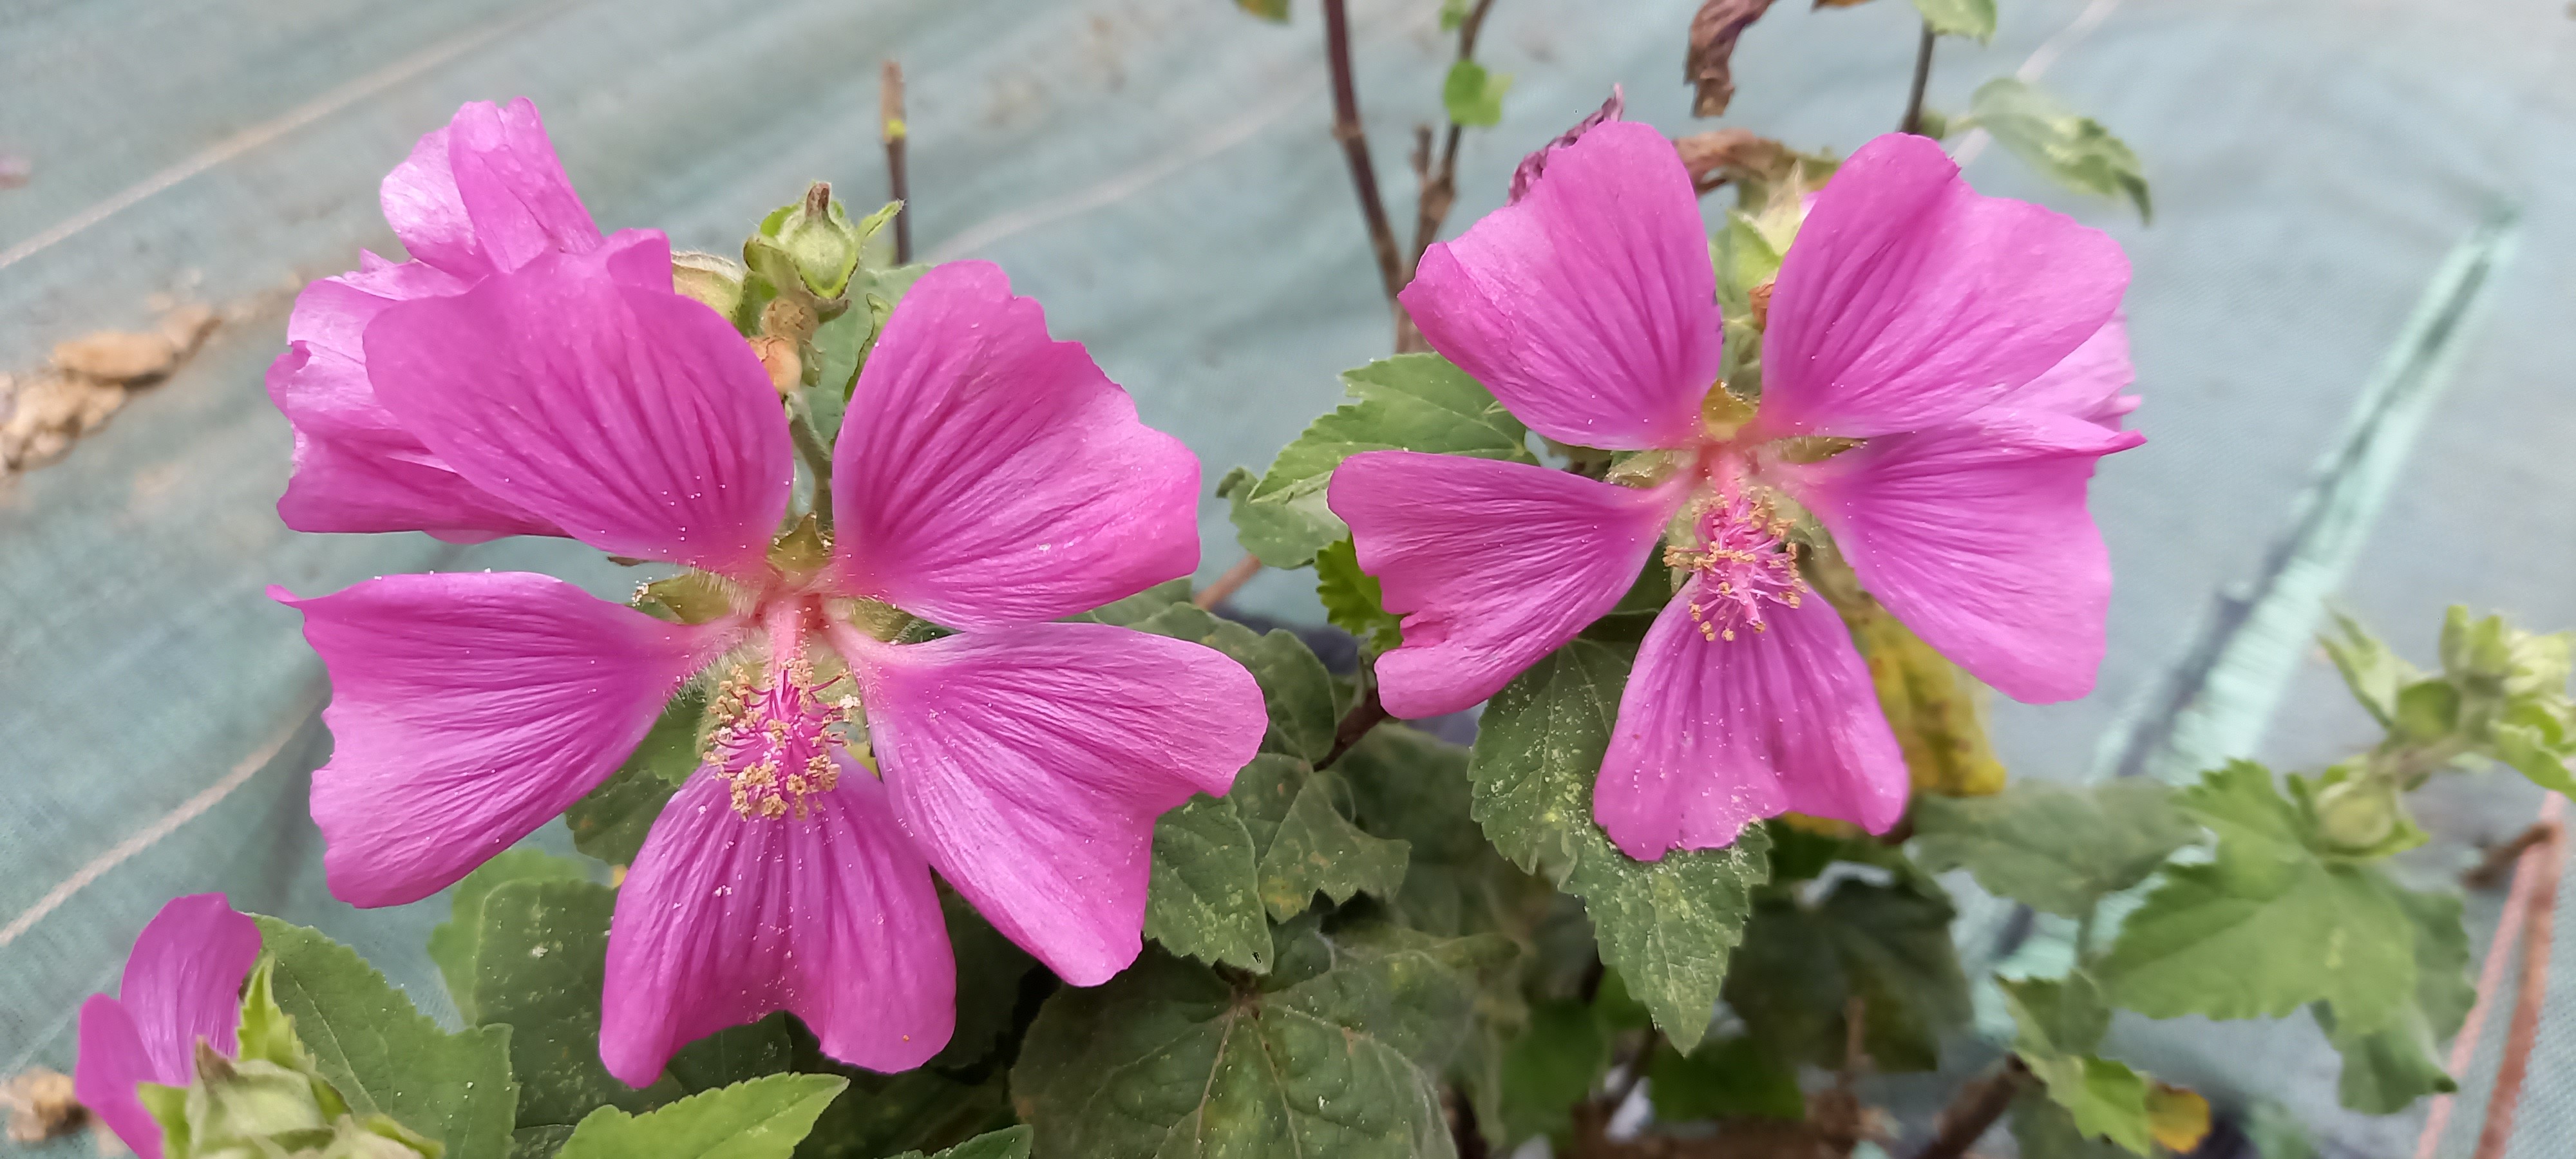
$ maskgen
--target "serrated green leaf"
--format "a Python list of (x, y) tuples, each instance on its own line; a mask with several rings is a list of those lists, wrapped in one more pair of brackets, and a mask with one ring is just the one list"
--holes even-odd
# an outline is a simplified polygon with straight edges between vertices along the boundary
[(841, 1075), (851, 1085), (825, 1110), (796, 1152), (798, 1159), (876, 1159), (906, 1150), (927, 1150), (955, 1145), (1012, 1123), (1006, 1072), (997, 1067), (968, 1081), (928, 1066), (888, 1076), (844, 1065), (821, 1054), (811, 1033), (794, 1024), (796, 1071)]
[(1311, 772), (1266, 847), (1258, 871), (1262, 899), (1274, 919), (1285, 920), (1305, 911), (1318, 891), (1339, 905), (1362, 891), (1381, 898), (1398, 897), (1410, 847), (1405, 841), (1379, 839), (1362, 831), (1348, 819), (1349, 789), (1332, 771)]
[(2275, 789), (2270, 773), (2260, 765), (2240, 760), (2205, 774), (2200, 784), (2181, 791), (2177, 803), (2219, 835), (2212, 862), (2168, 867), (2164, 883), (2128, 918), (2097, 972), (2113, 1003), (2158, 1018), (2198, 1014), (2220, 1019), (2282, 1016), (2312, 1001), (2327, 1000), (2356, 1034), (2387, 1027), (2418, 986), (2412, 922), (2380, 878), (2348, 860), (2324, 856), (2308, 819)]
[(1458, 125), (1476, 127), (1489, 127), (1499, 123), (1502, 113), (1502, 101), (1512, 83), (1512, 75), (1493, 73), (1474, 60), (1462, 59), (1455, 62), (1446, 76), (1443, 87), (1443, 103), (1449, 119)]
[(593, 1107), (610, 1106), (633, 1112), (652, 1108), (680, 1094), (675, 1083), (667, 1078), (640, 1092), (610, 1075), (599, 1058), (601, 1003), (608, 929), (617, 891), (588, 881), (518, 879), (494, 885), (480, 906), (480, 946), (474, 962), (473, 1001), (481, 1025), (509, 1025), (511, 1065), (521, 1084), (515, 1124), (518, 1128), (579, 1123)]
[(547, 1159), (557, 1154), (575, 1129), (568, 1125), (546, 1125), (513, 1131), (510, 1153), (511, 1159)]
[(2090, 975), (2078, 970), (2061, 979), (1997, 979), (2017, 1029), (2015, 1049), (2025, 1057), (2087, 1054), (2096, 1050), (2110, 1025), (2111, 1011)]
[(705, 711), (705, 690), (692, 687), (675, 696), (619, 771), (569, 808), (564, 815), (578, 851), (614, 865), (631, 864), (664, 805), (700, 763), (698, 734)]
[(1863, 1042), (1873, 1065), (1887, 1071), (1929, 1070), (1937, 1066), (1940, 1035), (1968, 1024), (1972, 1013), (1966, 983), (1948, 932), (1954, 913), (1946, 899), (1905, 887), (1844, 880), (1812, 908), (1789, 895), (1767, 898), (1757, 904), (1725, 987), (1725, 999), (1744, 1021), (1749, 1033), (1780, 1059), (1832, 1068), (1844, 1066), (1848, 1001), (1856, 996), (1865, 1002)]
[(276, 1002), (273, 980), (274, 960), (263, 956), (245, 983), (241, 1013), (236, 1031), (236, 1058), (241, 1061), (263, 1061), (291, 1070), (312, 1071), (317, 1066), (314, 1058), (296, 1037), (291, 1017)]
[(1967, 867), (1984, 889), (2051, 913), (2082, 918), (2104, 896), (2139, 885), (2177, 850), (2200, 840), (2200, 828), (2174, 805), (2172, 789), (2144, 778), (2126, 778), (2081, 788), (2034, 780), (2012, 781), (2001, 794), (1979, 798), (1916, 797), (1911, 814), (1916, 827), (1912, 847), (1919, 864), (1934, 873)]
[(1189, 579), (1181, 578), (1156, 585), (1134, 595), (1070, 617), (1072, 621), (1110, 624), (1117, 626), (1134, 626), (1141, 621), (1179, 605), (1189, 605), (1194, 590)]
[(2383, 885), (2412, 923), (2417, 979), (2413, 1000), (2383, 1029), (2369, 1033), (2346, 1032), (2329, 1005), (2315, 1008), (2319, 1022), (2344, 1059), (2338, 1095), (2345, 1106), (2371, 1114), (2396, 1114), (2424, 1095), (2457, 1091), (2457, 1083), (2443, 1067), (2439, 1046), (2458, 1032), (2477, 996), (2469, 975), (2469, 944), (2462, 920), (2462, 903), (2458, 897), (2403, 889), (2381, 878)]
[(1981, 43), (1990, 40), (1996, 30), (1997, 12), (1994, 0), (1914, 0), (1915, 5), (1924, 20), (1936, 33), (1973, 38)]
[(1271, 967), (1271, 939), (1258, 886), (1257, 847), (1232, 802), (1200, 793), (1181, 807), (1163, 815), (1156, 823), (1144, 934), (1174, 953), (1263, 973)]
[(1648, 1075), (1649, 1091), (1658, 1121), (1665, 1122), (1752, 1117), (1802, 1121), (1808, 1113), (1796, 1069), (1773, 1056), (1756, 1040), (1745, 1035), (1704, 1042), (1687, 1056), (1663, 1044), (1652, 1061)]
[(1611, 1061), (1611, 1040), (1589, 1005), (1569, 998), (1531, 1002), (1524, 1031), (1507, 1046), (1502, 1060), (1503, 1121), (1485, 1126), (1502, 1154), (1533, 1137), (1545, 1135), (1562, 1143), (1570, 1137), (1572, 1107), (1592, 1091)]
[(1307, 565), (1317, 551), (1348, 536), (1348, 528), (1325, 506), (1325, 489), (1334, 469), (1350, 455), (1371, 450), (1399, 449), (1535, 462), (1526, 445), (1527, 431), (1482, 385), (1437, 354), (1403, 354), (1343, 373), (1342, 380), (1354, 400), (1315, 420), (1300, 437), (1283, 450), (1256, 484), (1231, 473), (1218, 492), (1231, 499), (1241, 545), (1273, 567), (1292, 568)]
[(1331, 752), (1338, 721), (1332, 677), (1319, 659), (1295, 634), (1282, 628), (1260, 635), (1239, 624), (1221, 621), (1198, 641), (1225, 654), (1242, 664), (1260, 684), (1271, 723), (1262, 750), (1296, 756), (1312, 764)]
[(2352, 617), (2339, 613), (2333, 614), (2337, 632), (2320, 635), (2319, 641), (2358, 701), (2384, 726), (2395, 723), (2398, 689), (2418, 679), (2420, 674)]
[(1499, 938), (1438, 939), (1386, 925), (1360, 925), (1325, 935), (1304, 923), (1280, 933), (1290, 941), (1271, 977), (1258, 985), (1232, 983), (1205, 967), (1151, 952), (1129, 970), (1096, 989), (1062, 989), (1049, 999), (1029, 1031), (1010, 1081), (1023, 1117), (1035, 1128), (1040, 1159), (1126, 1159), (1296, 1154), (1358, 1159), (1454, 1155), (1435, 1079), (1472, 1027), (1479, 976), (1510, 957), (1509, 943)]
[(1471, 816), (1472, 786), (1468, 776), (1469, 750), (1408, 726), (1384, 725), (1369, 732), (1333, 767), (1353, 791), (1355, 820), (1367, 833), (1408, 842), (1410, 851), (1400, 891), (1388, 902), (1389, 912), (1408, 927), (1443, 936), (1498, 932), (1521, 942), (1529, 942), (1557, 896), (1544, 880), (1518, 868), (1495, 851)]
[(1483, 716), (1468, 772), (1474, 784), (1474, 815), (1499, 852), (1525, 870), (1540, 873), (1582, 899), (1596, 929), (1602, 960), (1617, 970), (1678, 1048), (1687, 1051), (1699, 1043), (1726, 977), (1729, 955), (1742, 940), (1753, 889), (1767, 878), (1767, 838), (1752, 828), (1726, 849), (1672, 852), (1656, 862), (1638, 862), (1617, 851), (1592, 818), (1591, 795), (1634, 649), (1577, 639), (1530, 669), (1495, 696)]
[(583, 1118), (558, 1153), (560, 1159), (787, 1159), (847, 1081), (831, 1075), (780, 1074), (703, 1092), (637, 1116), (613, 1107), (602, 1107)]
[(919, 1150), (907, 1152), (894, 1159), (1028, 1159), (1033, 1145), (1033, 1131), (1026, 1124), (989, 1133), (926, 1157)]
[(270, 979), (278, 1006), (294, 1020), (297, 1037), (314, 1056), (319, 1072), (359, 1115), (381, 1113), (445, 1146), (448, 1159), (504, 1159), (510, 1153), (513, 1110), (519, 1088), (510, 1071), (508, 1027), (483, 1027), (449, 1035), (417, 1010), (357, 953), (311, 929), (260, 916), (263, 945), (274, 962)]
[(2049, 179), (2078, 192), (2111, 197), (2125, 196), (2134, 203), (2144, 220), (2152, 218), (2149, 192), (2137, 154), (2094, 119), (2076, 113), (2053, 96), (2016, 77), (2000, 77), (1981, 86), (1972, 97), (1971, 118), (2003, 146)]
[(2088, 1137), (2105, 1139), (2141, 1156), (2152, 1151), (2148, 1081), (2123, 1063), (2090, 1055), (2024, 1056), (2024, 1061), (2040, 1080), (2048, 1097), (2068, 1112), (2075, 1130)]
[(475, 1004), (474, 977), (482, 933), (481, 912), (487, 896), (502, 884), (520, 880), (588, 880), (589, 872), (583, 865), (536, 849), (507, 849), (479, 867), (458, 883), (451, 897), (451, 918), (430, 930), (427, 948), (461, 1017), (469, 1026), (482, 1023)]
[(2115, 1144), (2086, 1136), (2077, 1126), (2070, 1112), (2043, 1090), (2027, 1090), (2012, 1103), (2010, 1129), (2022, 1159), (2129, 1159), (2129, 1152)]
[(1357, 562), (1354, 542), (1347, 538), (1317, 551), (1314, 562), (1317, 578), (1317, 594), (1330, 622), (1355, 636), (1371, 653), (1382, 654), (1393, 650), (1402, 644), (1401, 618), (1385, 611), (1380, 580), (1362, 570)]

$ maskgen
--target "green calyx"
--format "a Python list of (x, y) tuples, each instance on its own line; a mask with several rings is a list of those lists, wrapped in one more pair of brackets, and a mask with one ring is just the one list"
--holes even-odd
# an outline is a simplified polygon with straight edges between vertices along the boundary
[(320, 1074), (316, 1059), (295, 1035), (294, 1024), (274, 997), (274, 959), (263, 957), (247, 983), (237, 1036), (238, 1057), (226, 1057), (201, 1038), (195, 1050), (192, 1082), (184, 1088), (147, 1083), (139, 1085), (139, 1098), (161, 1128), (166, 1159), (441, 1159), (444, 1147), (381, 1114), (357, 1115), (339, 1090)]

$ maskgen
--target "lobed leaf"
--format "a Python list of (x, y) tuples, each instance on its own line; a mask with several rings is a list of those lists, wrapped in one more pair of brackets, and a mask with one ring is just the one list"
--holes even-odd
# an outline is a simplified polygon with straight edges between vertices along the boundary
[(2104, 897), (2144, 882), (2176, 851), (2201, 839), (2199, 827), (2173, 803), (2174, 790), (2154, 781), (2130, 777), (2081, 788), (2030, 780), (2013, 782), (1998, 795), (1980, 798), (1916, 797), (1910, 812), (1916, 828), (1912, 848), (1921, 866), (1936, 873), (1965, 867), (1987, 891), (2062, 916), (2083, 917)]
[(2152, 217), (2150, 196), (2138, 157), (2126, 144), (2093, 119), (2074, 112), (2055, 97), (2018, 78), (2006, 76), (1991, 80), (1974, 92), (1969, 115), (2000, 144), (2054, 182), (2076, 191), (2101, 196), (2127, 196), (2145, 220)]
[(832, 1075), (778, 1074), (700, 1093), (637, 1116), (606, 1105), (585, 1116), (562, 1145), (558, 1159), (787, 1159), (810, 1131), (818, 1117), (848, 1083)]
[(1809, 905), (1783, 891), (1757, 903), (1723, 991), (1728, 1003), (1744, 1021), (1749, 1034), (1780, 1060), (1834, 1068), (1845, 1066), (1849, 1002), (1856, 997), (1864, 1003), (1863, 1045), (1873, 1065), (1887, 1071), (1935, 1069), (1941, 1035), (1969, 1024), (1972, 1012), (1967, 986), (1948, 932), (1954, 913), (1946, 898), (1906, 883), (1881, 885), (1845, 878), (1818, 904)]
[(1359, 569), (1353, 541), (1347, 538), (1318, 550), (1313, 562), (1317, 576), (1317, 594), (1330, 623), (1352, 634), (1370, 653), (1383, 654), (1402, 645), (1401, 618), (1384, 610), (1382, 586), (1378, 578)]

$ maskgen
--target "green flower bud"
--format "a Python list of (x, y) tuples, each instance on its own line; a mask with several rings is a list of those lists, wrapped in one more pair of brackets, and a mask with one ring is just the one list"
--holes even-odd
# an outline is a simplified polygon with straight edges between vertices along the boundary
[(763, 260), (764, 254), (754, 251), (774, 251), (786, 258), (803, 286), (818, 298), (839, 298), (857, 269), (867, 233), (851, 222), (840, 204), (832, 199), (829, 184), (815, 181), (800, 204), (783, 207), (764, 218), (756, 235), (746, 243), (746, 259), (753, 268), (770, 275), (772, 263)]
[(312, 1077), (263, 1060), (228, 1060), (200, 1039), (196, 1055), (196, 1080), (187, 1091), (185, 1114), (194, 1154), (209, 1154), (256, 1140), (311, 1131), (329, 1132), (331, 1115), (324, 1102), (340, 1101)]
[(2396, 834), (2403, 814), (2395, 786), (2380, 777), (2356, 777), (2327, 784), (2316, 794), (2315, 807), (2320, 834), (2331, 847), (2345, 851), (2360, 852), (2376, 850)]
[(677, 293), (704, 303), (739, 326), (738, 313), (744, 300), (749, 272), (745, 266), (721, 255), (690, 251), (673, 254), (673, 286)]

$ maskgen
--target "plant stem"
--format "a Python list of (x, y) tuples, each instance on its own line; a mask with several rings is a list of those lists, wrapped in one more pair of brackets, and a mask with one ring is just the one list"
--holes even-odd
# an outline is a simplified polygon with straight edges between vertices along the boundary
[[(1431, 159), (1428, 127), (1424, 128), (1416, 149), (1415, 166), (1420, 186), (1413, 243), (1403, 268), (1406, 283), (1455, 204), (1456, 165), (1464, 127), (1453, 120), (1448, 123), (1436, 166)], [(1481, 28), (1494, 0), (1477, 0), (1458, 26), (1457, 62), (1472, 60)], [(1429, 348), (1408, 316), (1399, 312), (1397, 349), (1399, 353), (1420, 352)]]
[(1334, 109), (1333, 135), (1342, 146), (1379, 269), (1385, 293), (1391, 303), (1404, 285), (1404, 270), (1394, 234), (1383, 205), (1359, 110), (1350, 52), (1346, 0), (1323, 0), (1327, 56), (1330, 71)]
[(2017, 1055), (2010, 1055), (1983, 1077), (1962, 1088), (1938, 1118), (1939, 1129), (1933, 1140), (1915, 1159), (1959, 1159), (2004, 1113), (2031, 1077), (2028, 1069)]
[(1391, 718), (1382, 705), (1377, 687), (1372, 679), (1362, 692), (1360, 699), (1337, 725), (1333, 747), (1314, 767), (1319, 770), (1329, 768), (1361, 740), (1375, 726)]
[(1927, 20), (1923, 25), (1907, 105), (1899, 127), (1901, 133), (1921, 135), (1921, 117), (1937, 34)]
[(1624, 1067), (1617, 1086), (1606, 1092), (1602, 1104), (1605, 1124), (1626, 1103), (1643, 1080), (1654, 1055), (1663, 1041), (1661, 1029), (1650, 1026), (1635, 1052)]
[(907, 168), (908, 123), (905, 112), (904, 79), (900, 63), (888, 58), (881, 67), (881, 139), (886, 153), (890, 200), (906, 203), (893, 220), (896, 265), (910, 264), (912, 253)]
[(789, 423), (794, 445), (800, 457), (814, 476), (813, 512), (820, 528), (829, 529), (833, 524), (833, 514), (831, 484), (831, 452), (814, 428), (800, 400), (790, 406)]
[(1256, 556), (1246, 554), (1208, 586), (1193, 596), (1192, 603), (1202, 609), (1211, 609), (1232, 596), (1261, 571), (1264, 565)]

